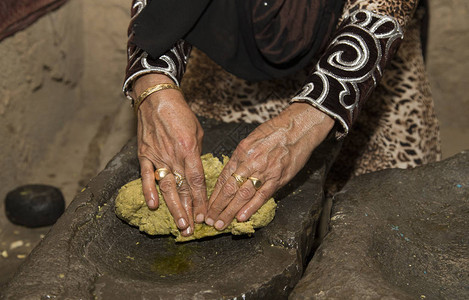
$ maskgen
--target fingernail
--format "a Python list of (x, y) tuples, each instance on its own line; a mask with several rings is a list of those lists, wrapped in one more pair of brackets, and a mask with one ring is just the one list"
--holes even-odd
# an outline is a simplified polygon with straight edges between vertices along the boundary
[(178, 221), (178, 224), (180, 228), (185, 228), (187, 225), (187, 223), (185, 219), (184, 218), (180, 218)]
[(155, 206), (155, 201), (153, 200), (149, 200), (148, 202), (148, 206), (152, 208)]
[(204, 220), (204, 215), (202, 214), (198, 214), (196, 217), (196, 222), (198, 223), (202, 223)]
[(214, 220), (210, 218), (207, 218), (205, 222), (207, 225), (212, 226), (213, 226), (214, 222)]
[(238, 221), (242, 222), (246, 221), (246, 216), (244, 213), (240, 215), (238, 219)]
[(191, 233), (191, 226), (190, 226), (185, 230), (185, 234), (190, 235)]
[(223, 228), (224, 224), (225, 223), (221, 220), (218, 220), (215, 224), (215, 228), (219, 230), (221, 230)]

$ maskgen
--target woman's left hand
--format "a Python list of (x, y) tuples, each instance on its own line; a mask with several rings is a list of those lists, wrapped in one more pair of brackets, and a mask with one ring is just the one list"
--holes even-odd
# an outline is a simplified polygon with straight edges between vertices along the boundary
[[(226, 228), (235, 217), (241, 222), (248, 220), (275, 192), (290, 181), (304, 166), (315, 148), (324, 140), (334, 124), (334, 120), (309, 104), (303, 103), (293, 103), (278, 116), (262, 124), (253, 131), (249, 136), (242, 140), (234, 152), (230, 160), (221, 173), (209, 201), (209, 209), (204, 222), (220, 230)], [(250, 177), (260, 180), (262, 185), (257, 191)], [(240, 184), (232, 174), (238, 174), (244, 183)]]

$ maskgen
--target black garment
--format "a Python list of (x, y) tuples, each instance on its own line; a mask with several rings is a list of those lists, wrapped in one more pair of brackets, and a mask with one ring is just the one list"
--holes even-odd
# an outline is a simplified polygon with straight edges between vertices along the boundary
[(314, 57), (325, 47), (336, 25), (345, 0), (185, 0), (152, 0), (135, 19), (131, 29), (132, 33), (131, 42), (155, 58), (159, 57), (174, 45), (179, 39), (183, 39), (203, 51), (217, 63), (234, 75), (252, 81), (277, 78), (289, 75), (303, 68), (312, 62)]

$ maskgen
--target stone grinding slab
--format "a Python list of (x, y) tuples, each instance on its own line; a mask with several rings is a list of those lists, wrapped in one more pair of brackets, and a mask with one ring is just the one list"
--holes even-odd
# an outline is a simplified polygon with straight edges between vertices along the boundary
[[(211, 299), (230, 298), (245, 299), (258, 298), (271, 299), (286, 298), (300, 278), (306, 258), (310, 252), (323, 199), (322, 187), (326, 171), (338, 150), (338, 145), (332, 142), (324, 144), (314, 152), (308, 164), (290, 184), (277, 193), (276, 198), (279, 202), (276, 216), (270, 225), (257, 231), (252, 237), (236, 237), (229, 235), (176, 245), (172, 237), (151, 237), (122, 222), (114, 214), (114, 200), (120, 187), (139, 176), (135, 139), (129, 142), (109, 163), (99, 175), (92, 179), (86, 189), (77, 195), (64, 214), (3, 289), (2, 294), (3, 298), (26, 299), (57, 298), (76, 299), (80, 298), (111, 299), (187, 299)], [(254, 129), (256, 125), (223, 123), (202, 119), (201, 123), (205, 130), (204, 153), (211, 152), (219, 156), (231, 154), (238, 142)]]
[(469, 299), (469, 152), (463, 152), (444, 161), (409, 170), (387, 170), (364, 175), (351, 180), (344, 188), (342, 192), (335, 195), (330, 225), (331, 229), (309, 264), (304, 276), (294, 290), (290, 299)]

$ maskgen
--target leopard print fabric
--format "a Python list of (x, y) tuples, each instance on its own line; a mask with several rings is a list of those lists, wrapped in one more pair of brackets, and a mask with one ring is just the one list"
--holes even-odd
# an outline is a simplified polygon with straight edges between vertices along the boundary
[(413, 20), (407, 28), (406, 36), (400, 48), (386, 70), (380, 83), (366, 103), (356, 123), (344, 141), (341, 152), (331, 170), (328, 185), (329, 191), (338, 191), (351, 177), (388, 168), (410, 168), (440, 160), (441, 154), (438, 122), (434, 111), (434, 107), (421, 49), (420, 30), (420, 24), (418, 20)]
[(262, 123), (276, 116), (288, 105), (288, 101), (298, 90), (307, 77), (309, 68), (289, 77), (275, 80), (254, 82), (248, 82), (225, 71), (199, 50), (195, 48), (192, 51), (185, 75), (182, 81), (181, 85), (187, 100), (191, 108), (196, 114), (226, 122), (242, 122), (251, 123), (255, 122)]
[[(440, 160), (439, 131), (421, 50), (420, 37), (420, 23), (415, 19), (407, 27), (406, 35), (398, 51), (385, 71), (382, 79), (373, 93), (365, 104), (356, 122), (345, 139), (342, 151), (331, 171), (329, 186), (339, 187), (352, 176), (358, 175), (387, 168), (408, 168), (435, 161)], [(186, 73), (181, 84), (189, 104), (195, 113), (207, 117), (227, 122), (263, 122), (279, 114), (307, 77), (310, 67), (290, 77), (284, 79), (251, 83), (236, 77), (226, 72), (197, 49), (193, 49)]]
[(367, 10), (383, 15), (390, 16), (396, 19), (401, 26), (405, 28), (410, 21), (411, 21), (417, 6), (419, 0), (349, 0), (345, 2), (344, 11), (341, 20), (347, 18), (350, 13), (355, 11), (359, 9), (363, 9)]

